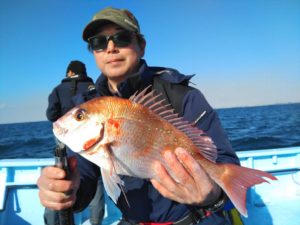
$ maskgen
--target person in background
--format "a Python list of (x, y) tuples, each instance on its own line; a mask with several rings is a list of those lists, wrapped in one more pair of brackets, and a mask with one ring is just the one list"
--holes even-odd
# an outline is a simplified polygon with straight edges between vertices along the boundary
[[(49, 102), (48, 107), (46, 111), (46, 115), (49, 121), (54, 122), (77, 104), (73, 101), (73, 97), (81, 93), (86, 93), (90, 95), (95, 95), (95, 86), (92, 78), (87, 76), (86, 68), (84, 62), (76, 60), (70, 62), (67, 68), (66, 73), (66, 78), (63, 79), (59, 85), (55, 87), (49, 96), (48, 101)], [(90, 223), (93, 225), (101, 225), (103, 220), (105, 207), (104, 196), (103, 184), (101, 178), (99, 178), (98, 183), (97, 190), (93, 200), (89, 205), (90, 213)], [(58, 214), (54, 211), (50, 209), (46, 208), (45, 210), (44, 219), (46, 225), (54, 225), (58, 224)], [(56, 140), (56, 144), (63, 148), (64, 144)]]
[[(239, 160), (233, 150), (221, 125), (217, 114), (208, 103), (200, 91), (187, 85), (192, 76), (186, 76), (173, 69), (162, 67), (150, 67), (143, 58), (145, 53), (146, 41), (141, 32), (138, 21), (131, 12), (125, 9), (118, 9), (109, 7), (97, 12), (84, 29), (82, 39), (88, 43), (88, 47), (93, 54), (97, 65), (102, 73), (96, 81), (96, 90), (101, 95), (128, 98), (136, 92), (142, 90), (150, 85), (159, 92), (159, 85), (167, 92), (168, 100), (174, 108), (178, 103), (171, 103), (179, 100), (179, 112), (182, 117), (204, 131), (213, 139), (218, 151), (217, 162), (239, 164)], [(174, 225), (225, 225), (232, 224), (224, 214), (223, 208), (226, 201), (226, 196), (222, 190), (206, 173), (202, 168), (185, 149), (177, 148), (174, 152), (166, 150), (162, 156), (171, 170), (172, 175), (176, 175), (176, 180), (168, 174), (163, 166), (158, 163), (155, 168), (158, 180), (145, 180), (133, 177), (120, 176), (124, 183), (124, 192), (130, 204), (129, 208), (124, 195), (120, 195), (116, 204), (122, 214), (122, 218), (118, 225), (135, 225), (139, 224)], [(89, 196), (96, 191), (99, 170), (91, 163), (77, 154), (70, 152), (70, 155), (75, 155), (76, 159), (71, 159), (72, 175), (72, 181), (64, 180), (65, 174), (59, 168), (51, 167), (44, 168), (38, 180), (39, 194), (40, 200), (43, 205), (57, 210), (72, 207), (74, 211), (80, 211), (93, 199)], [(72, 190), (72, 194), (68, 197), (61, 194)], [(177, 25), (179, 32), (181, 25)], [(178, 93), (180, 98), (175, 97)]]
[(72, 97), (80, 93), (91, 92), (95, 91), (95, 86), (93, 80), (89, 77), (87, 75), (85, 64), (80, 61), (75, 60), (70, 62), (67, 68), (66, 74), (66, 78), (63, 79), (59, 85), (55, 87), (51, 93), (48, 98), (48, 106), (46, 111), (46, 115), (49, 121), (54, 122), (68, 111), (75, 106), (74, 101), (73, 103)]

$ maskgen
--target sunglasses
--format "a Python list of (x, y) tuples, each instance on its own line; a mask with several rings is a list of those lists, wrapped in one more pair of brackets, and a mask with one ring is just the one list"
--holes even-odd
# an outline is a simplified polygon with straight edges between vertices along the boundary
[(91, 49), (95, 51), (104, 51), (107, 47), (109, 40), (112, 40), (114, 44), (118, 47), (127, 47), (130, 43), (131, 45), (133, 33), (128, 31), (123, 30), (113, 35), (107, 35), (109, 36), (103, 35), (97, 35), (92, 37), (88, 39), (89, 44)]

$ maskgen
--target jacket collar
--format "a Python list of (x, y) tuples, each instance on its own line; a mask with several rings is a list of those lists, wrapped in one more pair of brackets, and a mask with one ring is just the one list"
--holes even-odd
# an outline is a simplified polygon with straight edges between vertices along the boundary
[[(137, 91), (143, 90), (143, 89), (152, 84), (154, 73), (150, 71), (145, 60), (142, 59), (138, 68), (137, 72), (131, 75), (124, 81), (118, 85), (118, 90), (122, 98), (128, 98), (134, 94)], [(96, 84), (96, 88), (100, 94), (101, 95), (106, 96), (110, 96), (114, 95), (109, 89), (107, 79), (102, 73), (98, 79), (97, 78)]]
[[(128, 98), (133, 95), (136, 91), (140, 91), (152, 84), (154, 76), (158, 76), (162, 79), (174, 84), (188, 84), (190, 80), (194, 75), (185, 76), (181, 74), (176, 70), (170, 68), (160, 67), (148, 67), (146, 61), (142, 59), (140, 63), (139, 67), (136, 73), (129, 75), (128, 79), (118, 85), (118, 91), (121, 96), (119, 97)], [(108, 85), (107, 79), (102, 73), (98, 79), (97, 78), (96, 84), (96, 88), (100, 94), (100, 95), (105, 96), (110, 96), (115, 95), (110, 92)]]
[(76, 81), (89, 82), (93, 82), (93, 81), (90, 77), (82, 75), (75, 75), (75, 76), (64, 78), (61, 82), (61, 83), (70, 82), (75, 80)]

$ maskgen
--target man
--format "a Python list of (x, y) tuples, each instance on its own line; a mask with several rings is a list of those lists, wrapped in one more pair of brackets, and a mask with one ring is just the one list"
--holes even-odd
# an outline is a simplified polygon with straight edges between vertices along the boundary
[[(76, 102), (74, 102), (73, 97), (81, 93), (87, 93), (90, 95), (95, 95), (95, 86), (93, 80), (87, 76), (86, 68), (84, 63), (80, 61), (75, 60), (70, 62), (67, 68), (66, 73), (66, 78), (63, 79), (59, 85), (55, 87), (49, 96), (48, 101), (48, 107), (46, 113), (48, 120), (52, 122), (56, 121), (59, 118), (76, 105)], [(99, 179), (96, 193), (93, 200), (89, 205), (90, 213), (90, 221), (92, 225), (101, 225), (104, 214), (104, 189), (101, 178)], [(46, 208), (45, 210), (44, 219), (46, 225), (53, 225), (58, 224), (58, 215), (56, 212)], [(57, 141), (60, 146), (63, 146), (63, 144)]]
[[(154, 88), (166, 83), (165, 87), (170, 86), (184, 90), (184, 94), (181, 99), (179, 111), (184, 118), (191, 122), (195, 122), (198, 127), (208, 133), (212, 138), (218, 149), (218, 162), (234, 163), (238, 164), (238, 160), (221, 126), (216, 113), (209, 105), (201, 93), (197, 90), (186, 86), (191, 77), (180, 74), (175, 70), (161, 67), (148, 67), (143, 57), (145, 52), (146, 41), (140, 31), (138, 21), (129, 11), (111, 8), (106, 8), (97, 13), (83, 31), (83, 39), (87, 42), (95, 58), (97, 65), (102, 73), (96, 83), (96, 89), (100, 95), (114, 95), (124, 98), (128, 98), (138, 90), (142, 90), (153, 83)], [(123, 194), (118, 198), (117, 205), (122, 213), (122, 220), (119, 224), (175, 224), (179, 225), (198, 224), (228, 224), (222, 213), (224, 198), (224, 194), (221, 189), (214, 181), (210, 179), (201, 167), (185, 149), (177, 148), (174, 153), (166, 150), (164, 157), (173, 174), (176, 174), (176, 181), (169, 175), (161, 164), (157, 163), (155, 169), (159, 179), (150, 181), (126, 176), (121, 176), (125, 184), (124, 190), (130, 204), (129, 208)], [(91, 193), (95, 193), (97, 171), (91, 163), (76, 155), (77, 160), (70, 160), (73, 171), (73, 181), (63, 181), (65, 174), (57, 168), (49, 167), (44, 169), (38, 181), (40, 200), (43, 205), (57, 210), (71, 207), (75, 210), (79, 210), (85, 207), (89, 202)], [(171, 93), (168, 100), (172, 103), (175, 98)], [(67, 196), (63, 193), (73, 190), (71, 195)]]
[(93, 80), (87, 76), (85, 64), (80, 61), (75, 60), (70, 62), (67, 68), (66, 73), (66, 78), (63, 79), (59, 85), (55, 87), (49, 96), (48, 101), (48, 105), (46, 115), (49, 121), (54, 122), (63, 115), (69, 110), (75, 106), (75, 105), (72, 99), (77, 94), (85, 92), (94, 90), (95, 88)]

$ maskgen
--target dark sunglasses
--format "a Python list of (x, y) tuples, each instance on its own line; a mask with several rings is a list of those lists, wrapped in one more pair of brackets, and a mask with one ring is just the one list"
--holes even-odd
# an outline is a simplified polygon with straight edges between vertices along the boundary
[(88, 40), (91, 50), (98, 51), (104, 51), (107, 47), (109, 40), (112, 40), (117, 47), (127, 47), (132, 41), (132, 39), (133, 33), (128, 31), (123, 30), (113, 35), (105, 36), (107, 35), (97, 35), (90, 38)]

